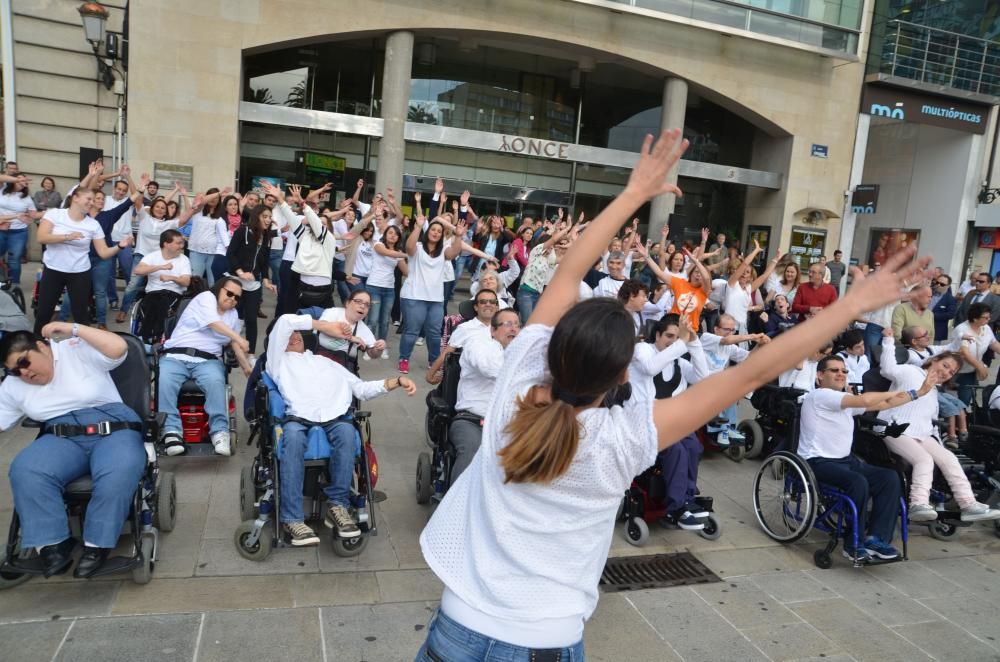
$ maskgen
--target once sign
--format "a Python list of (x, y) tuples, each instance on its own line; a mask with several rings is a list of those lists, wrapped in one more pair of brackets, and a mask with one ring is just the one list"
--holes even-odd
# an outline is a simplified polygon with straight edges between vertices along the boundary
[(568, 159), (567, 151), (571, 145), (560, 142), (526, 138), (516, 136), (502, 135), (498, 151), (560, 159)]

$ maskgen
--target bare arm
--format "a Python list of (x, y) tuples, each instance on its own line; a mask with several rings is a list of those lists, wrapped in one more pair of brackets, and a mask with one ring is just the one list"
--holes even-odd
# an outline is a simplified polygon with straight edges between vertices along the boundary
[[(128, 348), (125, 340), (115, 333), (89, 326), (79, 325), (77, 329), (77, 336), (105, 356), (111, 359), (119, 359), (127, 353)], [(54, 335), (69, 336), (73, 333), (74, 324), (66, 322), (50, 322), (42, 328), (41, 335), (46, 338), (50, 338)]]
[(752, 282), (752, 291), (757, 291), (763, 286), (774, 271), (782, 256), (782, 252), (778, 250), (773, 258), (769, 261), (767, 266), (763, 272)]

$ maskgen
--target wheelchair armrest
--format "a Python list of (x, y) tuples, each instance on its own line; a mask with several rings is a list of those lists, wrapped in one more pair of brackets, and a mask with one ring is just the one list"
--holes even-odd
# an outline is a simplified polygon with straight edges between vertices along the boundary
[(353, 412), (353, 416), (356, 421), (363, 421), (368, 419), (371, 415), (371, 411), (363, 411), (357, 410)]
[(43, 423), (29, 418), (24, 418), (21, 424), (21, 427), (28, 428), (40, 429), (43, 427)]
[(868, 428), (872, 428), (881, 426), (886, 427), (890, 426), (889, 422), (879, 418), (873, 414), (866, 412), (858, 417), (859, 424), (863, 427)]
[(230, 347), (226, 347), (223, 351), (223, 363), (227, 371), (239, 366), (235, 353)]
[(899, 437), (908, 427), (910, 423), (895, 423), (886, 426), (885, 431), (885, 435), (889, 437)]
[(447, 403), (445, 399), (432, 393), (427, 399), (428, 406), (432, 414), (437, 415), (451, 417), (454, 413), (452, 406)]

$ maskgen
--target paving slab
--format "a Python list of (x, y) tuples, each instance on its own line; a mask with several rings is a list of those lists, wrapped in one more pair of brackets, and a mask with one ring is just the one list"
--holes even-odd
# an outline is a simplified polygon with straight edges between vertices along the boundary
[(328, 660), (365, 660), (371, 662), (412, 662), (416, 654), (426, 637), (426, 629), (435, 607), (428, 603), (406, 603), (393, 605), (376, 605), (372, 607), (336, 607), (322, 608), (323, 627)]
[(131, 614), (147, 614), (267, 608), (289, 608), (293, 607), (292, 584), (288, 576), (273, 576), (221, 577), (205, 577), (178, 579), (155, 579), (146, 586), (123, 584), (111, 612), (116, 615)]
[(865, 613), (843, 598), (794, 603), (789, 608), (847, 653), (859, 659), (897, 660), (901, 662), (912, 662), (932, 659), (930, 656), (898, 635), (891, 629), (873, 620)]
[[(305, 572), (315, 572), (319, 571), (318, 551), (319, 547), (330, 547), (328, 536), (320, 532), (322, 545), (296, 548), (292, 547), (275, 548), (267, 558), (262, 561), (251, 561), (241, 556), (235, 547), (232, 530), (229, 537), (225, 539), (206, 539), (202, 541), (195, 574), (199, 576), (242, 576), (284, 574), (297, 574)], [(232, 528), (234, 532), (238, 523), (233, 523)]]
[(177, 614), (173, 615), (139, 616), (92, 619), (83, 619), (75, 621), (54, 661), (63, 662), (134, 662), (138, 660), (154, 659), (160, 662), (188, 662), (193, 659), (202, 616), (198, 614)]
[(831, 656), (841, 652), (840, 647), (813, 627), (799, 621), (794, 623), (773, 624), (741, 629), (742, 634), (750, 639), (753, 644), (772, 660), (778, 661), (787, 660), (798, 660), (807, 656), (826, 660)]
[(998, 616), (996, 600), (992, 595), (971, 593), (966, 595), (923, 600), (922, 603), (945, 619), (957, 624), (991, 646), (997, 646), (1000, 641), (1000, 616)]
[(971, 591), (992, 595), (995, 602), (1000, 596), (1000, 570), (985, 565), (972, 558), (958, 558), (954, 559), (939, 559), (926, 561), (922, 564), (935, 573)]
[(46, 584), (45, 580), (39, 577), (31, 580), (14, 588), (3, 591), (0, 601), (0, 623), (77, 617), (106, 615), (110, 613), (112, 604), (119, 589), (121, 581), (90, 582), (83, 580), (77, 580)]
[(300, 609), (273, 609), (254, 612), (222, 612), (210, 613), (205, 616), (197, 657), (198, 662), (245, 662), (249, 660), (293, 660), (297, 662), (321, 662), (323, 658), (323, 643), (320, 624), (320, 610), (316, 608)]
[(378, 584), (380, 597), (379, 601), (383, 603), (410, 602), (419, 601), (425, 602), (440, 600), (444, 585), (430, 569), (416, 569), (414, 570), (401, 570), (379, 571), (375, 573)]
[(988, 645), (977, 638), (972, 637), (967, 631), (952, 623), (944, 621), (911, 625), (899, 626), (892, 628), (899, 634), (936, 658), (950, 662), (980, 662), (986, 660), (1000, 660), (1000, 653), (996, 647)]
[(866, 568), (862, 571), (888, 584), (901, 593), (913, 599), (922, 599), (965, 594), (968, 590), (930, 570), (924, 562), (910, 561), (908, 562), (887, 564)]
[(160, 533), (158, 559), (154, 570), (157, 577), (189, 577), (194, 576), (200, 555), (202, 534), (208, 509), (208, 503), (177, 503), (177, 520), (175, 529), (168, 533)]
[(721, 577), (741, 576), (764, 572), (776, 572), (802, 570), (813, 568), (811, 551), (799, 545), (706, 552), (697, 555), (701, 561)]
[(748, 577), (754, 584), (770, 596), (782, 603), (789, 603), (836, 597), (834, 592), (811, 577), (807, 571), (787, 571), (756, 574)]
[(670, 643), (676, 653), (684, 660), (690, 662), (698, 661), (715, 662), (722, 659), (751, 660), (767, 660), (766, 656), (743, 635), (689, 588), (685, 587), (631, 592), (628, 598), (659, 636)]
[(716, 611), (735, 627), (740, 629), (757, 626), (786, 624), (802, 622), (799, 618), (746, 578), (733, 578), (723, 582), (691, 587), (695, 592)]
[(352, 572), (376, 570), (399, 569), (399, 563), (391, 539), (391, 525), (387, 520), (377, 519), (378, 535), (371, 535), (366, 548), (358, 557), (344, 558), (337, 556), (333, 553), (331, 546), (323, 533), (323, 542), (318, 548), (319, 568), (321, 572)]
[(29, 623), (10, 624), (0, 626), (0, 658), (0, 662), (51, 662), (73, 621), (60, 619), (55, 621), (41, 621)]
[(354, 605), (373, 604), (379, 602), (379, 585), (374, 572), (342, 572), (338, 573), (296, 575), (289, 578), (295, 607)]
[(631, 603), (627, 592), (602, 594), (596, 610), (586, 625), (584, 633), (584, 646), (587, 659), (596, 662), (618, 662), (623, 659), (632, 662), (682, 662), (676, 653), (649, 624), (635, 606)]
[(807, 572), (812, 578), (826, 586), (878, 621), (888, 625), (900, 625), (937, 620), (937, 616), (917, 601), (904, 595), (877, 577), (880, 567), (872, 567), (868, 573), (861, 569), (836, 567), (828, 570), (815, 570)]

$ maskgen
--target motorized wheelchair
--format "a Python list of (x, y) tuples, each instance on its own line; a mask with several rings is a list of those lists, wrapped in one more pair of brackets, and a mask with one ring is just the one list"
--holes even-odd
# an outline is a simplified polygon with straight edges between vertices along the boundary
[(10, 277), (6, 261), (0, 257), (0, 290), (7, 294), (20, 309), (22, 313), (26, 313), (26, 301), (24, 293), (19, 284), (14, 282)]
[[(266, 354), (261, 354), (249, 379), (244, 404), (244, 414), (251, 427), (248, 443), (257, 445), (259, 450), (251, 465), (242, 468), (240, 486), (240, 512), (242, 521), (235, 531), (234, 542), (241, 556), (254, 561), (264, 561), (275, 547), (292, 547), (281, 533), (277, 521), (280, 493), (279, 487), (283, 424), (287, 421), (284, 402), (277, 387), (266, 371)], [(340, 557), (352, 557), (361, 554), (367, 545), (370, 536), (377, 535), (374, 488), (378, 478), (378, 463), (371, 441), (370, 412), (358, 409), (358, 401), (354, 400), (347, 416), (355, 428), (357, 448), (354, 475), (351, 486), (349, 511), (361, 530), (361, 535), (354, 538), (341, 538), (332, 532), (332, 551)], [(306, 522), (322, 518), (326, 498), (322, 488), (329, 482), (327, 465), (331, 450), (325, 431), (319, 425), (309, 429), (305, 460), (305, 475), (303, 487), (303, 508)], [(306, 349), (314, 350), (317, 344), (316, 335), (303, 333)], [(357, 373), (356, 357), (346, 368)], [(299, 311), (310, 312), (317, 318), (316, 310)]]
[[(175, 477), (171, 472), (159, 469), (156, 452), (160, 449), (159, 430), (162, 420), (151, 410), (149, 394), (150, 373), (142, 342), (129, 334), (119, 334), (128, 344), (127, 359), (110, 373), (123, 401), (139, 415), (143, 423), (142, 434), (148, 459), (146, 470), (137, 487), (127, 519), (123, 524), (122, 533), (131, 533), (131, 549), (126, 555), (109, 557), (95, 577), (129, 570), (135, 583), (144, 584), (150, 581), (158, 555), (160, 533), (172, 531), (175, 527), (177, 506)], [(21, 548), (21, 529), (19, 517), (15, 510), (10, 526), (6, 545), (0, 559), (0, 589), (13, 587), (26, 581), (32, 576), (43, 574), (43, 565), (35, 550)], [(65, 486), (64, 494), (72, 535), (78, 538), (82, 535), (83, 521), (92, 492), (91, 476), (85, 475)], [(37, 422), (25, 421), (25, 427), (41, 427)]]
[(736, 427), (745, 436), (745, 457), (753, 459), (762, 455), (766, 456), (777, 450), (784, 450), (798, 423), (798, 400), (807, 391), (789, 387), (779, 387), (775, 382), (757, 389), (750, 397), (750, 401), (756, 412), (755, 418), (741, 420)]
[[(825, 546), (815, 551), (813, 556), (815, 565), (823, 570), (832, 567), (832, 554), (842, 538), (849, 533), (854, 549), (858, 549), (862, 540), (858, 528), (858, 506), (839, 488), (819, 483), (808, 462), (796, 454), (799, 430), (796, 426), (786, 448), (773, 453), (764, 460), (754, 477), (753, 486), (753, 501), (755, 516), (767, 536), (781, 543), (793, 543), (806, 537), (814, 529), (830, 534)], [(893, 425), (867, 414), (855, 418), (853, 454), (872, 456), (866, 449), (876, 444), (885, 447), (880, 440), (886, 436), (897, 436), (905, 429), (906, 424)], [(899, 478), (903, 485), (899, 514), (903, 561), (907, 558), (908, 529), (906, 497), (908, 491), (905, 477), (900, 471)], [(863, 562), (855, 557), (854, 566), (859, 567)], [(884, 563), (873, 559), (868, 563)]]
[[(461, 372), (460, 361), (462, 350), (456, 349), (446, 356), (442, 381), (437, 388), (429, 392), (426, 398), (427, 409), (426, 428), (426, 440), (432, 451), (424, 451), (419, 454), (416, 471), (416, 499), (418, 504), (426, 504), (433, 498), (438, 501), (442, 499), (451, 483), (451, 474), (456, 455), (455, 449), (449, 440), (450, 425), (456, 418), (471, 415), (456, 412), (457, 395)], [(477, 416), (475, 423), (480, 422)]]

